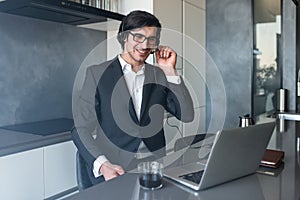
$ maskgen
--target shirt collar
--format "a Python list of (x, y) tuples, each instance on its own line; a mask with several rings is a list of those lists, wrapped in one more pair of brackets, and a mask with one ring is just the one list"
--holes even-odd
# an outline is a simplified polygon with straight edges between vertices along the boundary
[[(131, 65), (124, 60), (121, 56), (122, 55), (118, 55), (119, 62), (120, 62), (123, 73), (132, 72), (133, 72), (132, 69)], [(145, 68), (145, 64), (143, 64), (142, 68), (136, 73), (137, 75), (140, 74), (144, 74)]]

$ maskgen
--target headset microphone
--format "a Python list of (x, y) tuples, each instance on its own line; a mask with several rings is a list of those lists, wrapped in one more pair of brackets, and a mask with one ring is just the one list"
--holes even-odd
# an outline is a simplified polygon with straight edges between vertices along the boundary
[(153, 48), (151, 52), (151, 54), (153, 54), (160, 49), (156, 48)]

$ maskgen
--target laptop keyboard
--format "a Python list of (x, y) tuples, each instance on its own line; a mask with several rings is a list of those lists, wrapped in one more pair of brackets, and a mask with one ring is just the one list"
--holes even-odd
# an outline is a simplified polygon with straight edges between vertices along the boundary
[(187, 174), (180, 176), (178, 177), (188, 180), (197, 184), (199, 184), (201, 179), (204, 172), (204, 170), (200, 170), (202, 171), (199, 171)]

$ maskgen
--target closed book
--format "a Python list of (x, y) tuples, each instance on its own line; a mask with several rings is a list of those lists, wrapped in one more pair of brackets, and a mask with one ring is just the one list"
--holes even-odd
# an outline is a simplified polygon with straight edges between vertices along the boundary
[(275, 150), (267, 149), (266, 150), (260, 164), (262, 166), (275, 168), (280, 167), (278, 166), (282, 163), (284, 156), (284, 152), (279, 150)]
[(261, 166), (258, 168), (256, 172), (262, 174), (272, 176), (277, 176), (283, 171), (284, 167), (284, 162), (280, 162), (282, 163), (278, 166), (278, 168), (271, 167), (267, 167)]

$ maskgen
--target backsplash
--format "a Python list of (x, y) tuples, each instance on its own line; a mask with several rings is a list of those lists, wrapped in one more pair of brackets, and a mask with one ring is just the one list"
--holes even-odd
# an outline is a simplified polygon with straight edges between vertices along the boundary
[[(0, 67), (1, 71), (0, 76), (0, 126), (53, 119), (60, 118), (72, 118), (72, 95), (73, 83), (78, 69), (82, 62), (92, 49), (106, 39), (106, 33), (74, 26), (45, 21), (23, 17), (0, 13)], [(97, 60), (102, 61), (106, 60), (106, 48), (97, 53), (96, 52)]]

